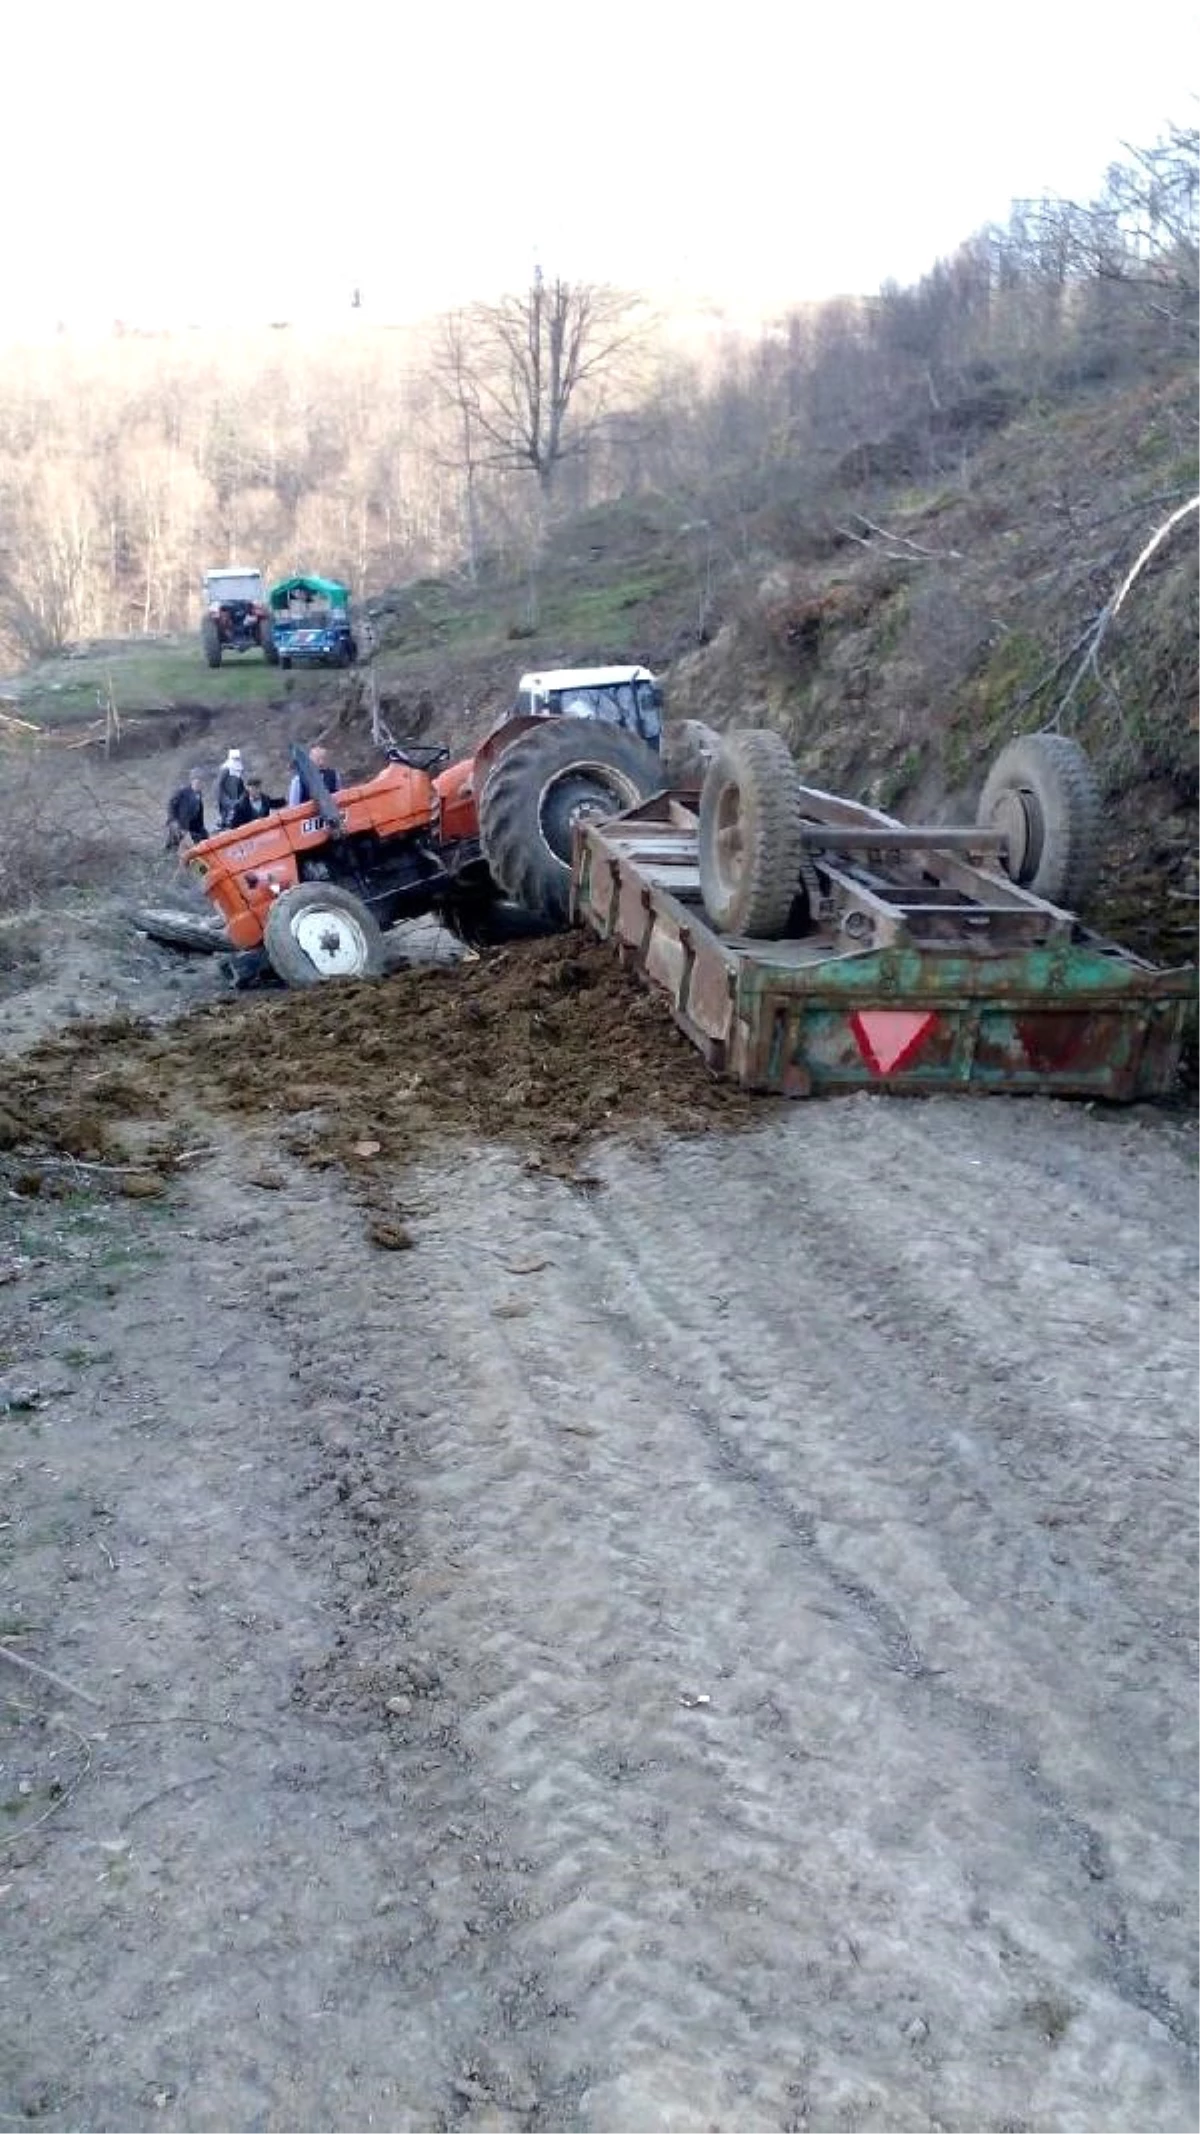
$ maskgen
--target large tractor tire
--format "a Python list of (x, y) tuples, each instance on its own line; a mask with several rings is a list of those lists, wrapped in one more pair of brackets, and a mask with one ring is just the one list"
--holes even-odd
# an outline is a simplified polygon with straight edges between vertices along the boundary
[(1018, 885), (1062, 909), (1076, 912), (1084, 906), (1096, 883), (1102, 852), (1100, 795), (1089, 760), (1076, 741), (1054, 732), (1036, 732), (1015, 739), (1002, 750), (986, 780), (978, 805), (977, 822), (1007, 833), (1006, 870)]
[(374, 917), (360, 898), (332, 884), (306, 881), (283, 892), (272, 906), (265, 927), (264, 944), (267, 957), (277, 976), (288, 986), (308, 986), (334, 978), (360, 979), (380, 975), (384, 968), (384, 938)]
[(213, 617), (205, 617), (201, 629), (202, 647), (207, 665), (212, 669), (220, 668), (222, 661), (222, 643), (218, 625)]
[(492, 878), (503, 894), (529, 912), (560, 926), (569, 919), (573, 828), (580, 819), (615, 815), (661, 791), (664, 781), (660, 760), (642, 740), (622, 729), (590, 721), (566, 718), (549, 721), (524, 733), (502, 752), (487, 778), (479, 802), (481, 844)]
[(265, 618), (260, 625), (259, 641), (267, 664), (274, 666), (279, 665), (279, 655), (271, 622)]
[(193, 916), (183, 911), (163, 908), (137, 911), (134, 915), (134, 923), (138, 930), (157, 942), (186, 951), (198, 953), (214, 953), (230, 946), (223, 922)]
[(802, 817), (797, 770), (784, 738), (770, 730), (748, 729), (726, 735), (709, 765), (701, 792), (698, 851), (701, 893), (706, 911), (719, 933), (757, 939), (784, 934), (801, 881)]

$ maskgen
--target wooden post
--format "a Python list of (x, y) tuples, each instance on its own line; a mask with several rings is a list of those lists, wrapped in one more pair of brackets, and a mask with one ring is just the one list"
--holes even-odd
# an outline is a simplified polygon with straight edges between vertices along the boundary
[(106, 676), (104, 691), (97, 690), (97, 702), (104, 715), (104, 751), (106, 758), (110, 756), (114, 744), (119, 745), (120, 737), (120, 718), (112, 676), (110, 671)]

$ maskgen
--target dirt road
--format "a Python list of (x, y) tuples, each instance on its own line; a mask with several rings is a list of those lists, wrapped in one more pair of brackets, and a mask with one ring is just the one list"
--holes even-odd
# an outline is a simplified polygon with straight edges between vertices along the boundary
[(267, 1127), (222, 1122), (215, 1151), (150, 1203), (28, 1200), (12, 1235), (0, 1442), (8, 1552), (0, 1615), (8, 1649), (59, 1673), (95, 1702), (4, 1666), (0, 2123), (66, 2128), (1188, 2128), (1195, 2125), (1195, 1142), (1187, 1126), (1044, 1104), (854, 1101), (772, 1112), (759, 1128), (594, 1152), (586, 1190), (489, 1141), (427, 1154), (397, 1184), (410, 1250), (378, 1251), (342, 1169), (283, 1169)]

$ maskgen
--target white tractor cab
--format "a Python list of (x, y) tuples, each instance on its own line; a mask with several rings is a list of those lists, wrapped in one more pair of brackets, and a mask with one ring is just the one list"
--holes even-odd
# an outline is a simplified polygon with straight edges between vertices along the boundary
[(661, 683), (643, 666), (613, 666), (607, 667), (550, 670), (521, 676), (516, 704), (506, 719), (565, 717), (591, 720), (625, 729), (641, 738), (657, 754), (662, 742), (664, 699)]

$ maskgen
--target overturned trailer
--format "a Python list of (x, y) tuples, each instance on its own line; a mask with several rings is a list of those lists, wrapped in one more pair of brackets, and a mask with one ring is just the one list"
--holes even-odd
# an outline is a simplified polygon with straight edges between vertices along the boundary
[(907, 826), (884, 812), (804, 785), (776, 735), (733, 736), (714, 758), (700, 793), (663, 793), (616, 819), (581, 821), (576, 830), (573, 911), (655, 989), (714, 1071), (751, 1089), (796, 1097), (867, 1088), (904, 1092), (1040, 1093), (1121, 1101), (1166, 1096), (1176, 1087), (1184, 1025), (1197, 997), (1195, 969), (1161, 970), (1089, 931), (1076, 916), (1031, 886), (1038, 876), (1086, 887), (1099, 805), (1056, 735), (1045, 755), (1055, 774), (1047, 786), (1025, 740), (1016, 781), (989, 779), (976, 825)]

